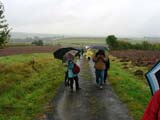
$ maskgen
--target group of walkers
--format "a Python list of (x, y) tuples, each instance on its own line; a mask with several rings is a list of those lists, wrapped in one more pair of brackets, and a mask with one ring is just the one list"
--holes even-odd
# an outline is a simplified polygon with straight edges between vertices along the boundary
[[(101, 88), (103, 88), (104, 83), (105, 84), (107, 77), (107, 72), (110, 66), (110, 64), (109, 59), (105, 53), (105, 51), (103, 50), (98, 50), (92, 58), (92, 59), (95, 64), (94, 66), (95, 68), (96, 81), (97, 85)], [(75, 80), (75, 85), (76, 91), (80, 90), (81, 89), (79, 85), (79, 80), (78, 75), (80, 71), (80, 67), (74, 62), (74, 59), (70, 59), (69, 61), (68, 59), (67, 71), (66, 69), (65, 78), (65, 86), (69, 86), (71, 88), (71, 92), (73, 92), (73, 84)], [(83, 56), (83, 52), (82, 51), (81, 56)], [(80, 59), (80, 56), (79, 57)]]
[[(104, 50), (98, 50), (94, 55), (89, 51), (86, 57), (90, 62), (91, 57), (94, 63), (95, 72), (96, 78), (96, 82), (98, 86), (102, 89), (104, 84), (106, 83), (107, 75), (108, 75), (107, 73), (108, 69), (109, 71), (110, 65), (109, 57), (106, 55)], [(146, 109), (142, 118), (142, 120), (160, 120), (160, 90), (158, 90), (153, 96), (150, 101)], [(79, 74), (80, 70), (79, 66), (75, 63), (74, 64), (74, 59), (69, 59), (71, 60), (68, 60), (67, 70), (65, 76), (65, 86), (69, 86), (71, 88), (71, 92), (73, 92), (73, 84), (75, 80), (75, 85), (76, 91), (80, 90), (78, 74)], [(78, 59), (79, 58), (82, 56), (83, 56), (83, 50), (82, 53), (78, 55)], [(91, 56), (92, 54), (92, 58)]]

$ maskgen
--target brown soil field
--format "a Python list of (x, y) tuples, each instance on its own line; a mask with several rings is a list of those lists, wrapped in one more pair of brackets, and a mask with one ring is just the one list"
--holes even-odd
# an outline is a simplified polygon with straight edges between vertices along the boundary
[(7, 56), (12, 55), (23, 54), (38, 53), (43, 53), (52, 52), (58, 48), (60, 47), (56, 46), (22, 46), (24, 47), (21, 46), (19, 47), (8, 47), (1, 49), (0, 50), (0, 56)]
[(136, 50), (125, 50), (121, 51), (111, 51), (111, 55), (112, 55), (121, 59), (122, 62), (132, 61), (133, 63), (134, 64), (138, 66), (153, 66), (156, 62), (160, 60), (160, 51), (152, 51)]

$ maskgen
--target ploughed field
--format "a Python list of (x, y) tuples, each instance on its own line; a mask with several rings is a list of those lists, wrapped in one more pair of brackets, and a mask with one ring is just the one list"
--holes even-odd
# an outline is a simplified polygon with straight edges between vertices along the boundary
[(133, 64), (137, 66), (146, 66), (150, 67), (154, 65), (159, 59), (160, 61), (160, 51), (151, 51), (135, 50), (124, 50), (120, 51), (111, 51), (111, 55), (112, 55), (121, 59), (122, 62), (125, 62), (132, 61)]
[(58, 46), (22, 46), (18, 47), (7, 47), (3, 49), (0, 49), (0, 56), (6, 56), (10, 55), (23, 54), (38, 53), (44, 53), (53, 52), (56, 48), (57, 50)]

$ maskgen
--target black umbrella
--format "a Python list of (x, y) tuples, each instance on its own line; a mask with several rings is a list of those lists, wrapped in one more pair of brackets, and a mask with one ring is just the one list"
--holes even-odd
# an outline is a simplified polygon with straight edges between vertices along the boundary
[(65, 54), (70, 51), (72, 50), (76, 50), (79, 51), (77, 49), (70, 47), (66, 47), (68, 48), (61, 48), (57, 50), (53, 53), (54, 57), (58, 59), (63, 60)]
[(93, 46), (88, 47), (92, 49), (105, 50), (109, 50), (109, 48), (105, 46), (97, 45)]

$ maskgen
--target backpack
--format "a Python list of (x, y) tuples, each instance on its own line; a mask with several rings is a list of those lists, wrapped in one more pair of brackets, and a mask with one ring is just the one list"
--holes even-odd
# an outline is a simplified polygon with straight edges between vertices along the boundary
[(74, 67), (72, 71), (74, 74), (78, 74), (80, 71), (80, 67), (76, 64), (74, 64)]

